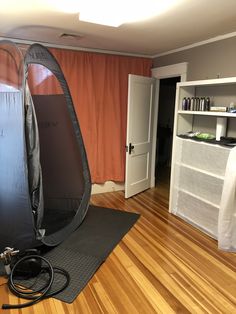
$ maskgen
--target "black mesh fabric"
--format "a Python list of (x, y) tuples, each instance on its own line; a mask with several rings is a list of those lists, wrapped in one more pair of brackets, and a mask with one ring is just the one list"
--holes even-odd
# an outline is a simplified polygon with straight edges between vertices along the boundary
[[(61, 242), (71, 234), (82, 222), (87, 212), (91, 191), (91, 181), (89, 168), (85, 149), (80, 128), (73, 104), (69, 89), (64, 76), (59, 65), (51, 53), (44, 47), (38, 44), (33, 44), (28, 50), (25, 56), (25, 62), (26, 68), (32, 64), (38, 64), (44, 66), (52, 72), (59, 82), (64, 94), (65, 106), (61, 105), (61, 101), (51, 101), (53, 95), (44, 95), (44, 108), (46, 111), (51, 109), (51, 114), (58, 115), (58, 111), (65, 111), (65, 114), (60, 115), (60, 121), (59, 126), (63, 125), (65, 118), (67, 126), (63, 131), (69, 130), (69, 135), (68, 139), (72, 142), (68, 148), (72, 149), (68, 151), (61, 149), (55, 148), (57, 144), (64, 142), (60, 135), (67, 132), (60, 133), (59, 127), (58, 136), (53, 135), (53, 142), (48, 142), (48, 132), (39, 142), (43, 144), (48, 143), (48, 152), (46, 147), (41, 147), (41, 151), (46, 150), (48, 155), (44, 160), (45, 168), (48, 166), (47, 159), (51, 159), (51, 164), (55, 163), (64, 156), (64, 167), (69, 170), (72, 178), (68, 177), (68, 172), (64, 170), (64, 178), (60, 178), (60, 187), (55, 172), (45, 170), (42, 163), (43, 182), (51, 182), (50, 186), (46, 188), (46, 195), (44, 211), (52, 210), (54, 211), (74, 208), (74, 215), (70, 222), (54, 232), (49, 234), (45, 229), (45, 235), (42, 239), (43, 243), (49, 246), (54, 246)], [(37, 103), (36, 114), (40, 112), (40, 101), (42, 102), (43, 95), (40, 99), (34, 96), (34, 99)], [(51, 191), (55, 190), (55, 186), (57, 186), (57, 190), (54, 194), (50, 196)], [(39, 123), (39, 132), (42, 137), (43, 132)], [(63, 163), (58, 171), (63, 173)], [(73, 191), (65, 192), (68, 188), (68, 184)], [(65, 158), (70, 155), (76, 158)], [(42, 224), (47, 225), (45, 218)], [(55, 149), (50, 151), (52, 144)], [(50, 156), (50, 152), (55, 154)], [(58, 221), (58, 226), (62, 223)], [(46, 213), (44, 217), (48, 217)], [(63, 97), (54, 95), (56, 97)], [(65, 143), (69, 141), (64, 140)]]
[[(38, 44), (31, 45), (23, 58), (19, 50), (12, 42), (0, 42), (0, 194), (0, 252), (6, 247), (13, 247), (17, 249), (23, 249), (35, 247), (44, 244), (48, 246), (55, 246), (62, 242), (81, 224), (87, 213), (91, 190), (91, 178), (85, 149), (79, 125), (68, 86), (59, 65), (51, 53), (44, 47)], [(56, 77), (63, 92), (61, 95), (31, 95), (26, 82), (28, 67), (32, 64), (36, 64), (46, 67)]]

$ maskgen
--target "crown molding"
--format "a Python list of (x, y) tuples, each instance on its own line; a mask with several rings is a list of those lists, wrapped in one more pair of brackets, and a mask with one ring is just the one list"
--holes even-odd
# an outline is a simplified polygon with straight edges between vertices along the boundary
[(152, 58), (156, 58), (159, 57), (164, 56), (175, 53), (190, 49), (200, 46), (215, 42), (234, 37), (236, 36), (236, 32), (226, 34), (217, 36), (203, 41), (197, 42), (193, 44), (185, 46), (175, 49), (161, 53), (153, 55), (152, 54)]
[(122, 52), (118, 51), (109, 50), (97, 49), (93, 48), (79, 47), (70, 46), (57, 44), (53, 44), (46, 42), (41, 41), (25, 40), (17, 38), (5, 37), (0, 37), (0, 40), (10, 40), (16, 43), (26, 45), (30, 45), (34, 43), (38, 43), (43, 45), (47, 47), (57, 48), (78, 51), (91, 52), (107, 54), (120, 55), (126, 56), (141, 57), (153, 59), (171, 54), (180, 52), (186, 50), (187, 50), (200, 46), (219, 41), (234, 37), (236, 37), (236, 32), (226, 34), (217, 36), (203, 41), (197, 42), (193, 44), (185, 46), (175, 49), (161, 53), (150, 55), (135, 53)]
[(79, 47), (70, 46), (57, 44), (53, 44), (46, 42), (41, 41), (25, 40), (17, 38), (5, 37), (0, 37), (0, 40), (9, 40), (14, 42), (14, 43), (26, 45), (31, 45), (35, 43), (41, 44), (47, 47), (64, 49), (78, 51), (91, 52), (107, 54), (118, 55), (126, 56), (139, 57), (148, 58), (152, 59), (152, 56), (150, 55), (134, 53), (123, 52), (110, 50), (97, 49), (93, 48)]

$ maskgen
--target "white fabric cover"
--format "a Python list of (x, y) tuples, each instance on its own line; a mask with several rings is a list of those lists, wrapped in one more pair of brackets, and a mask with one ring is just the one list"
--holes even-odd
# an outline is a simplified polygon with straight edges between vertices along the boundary
[(236, 252), (236, 146), (231, 151), (227, 163), (225, 177), (220, 205), (218, 224), (218, 247), (223, 250), (228, 251)]

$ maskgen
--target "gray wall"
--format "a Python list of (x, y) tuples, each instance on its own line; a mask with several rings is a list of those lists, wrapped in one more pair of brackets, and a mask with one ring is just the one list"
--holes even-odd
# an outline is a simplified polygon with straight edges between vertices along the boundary
[(158, 67), (184, 62), (188, 62), (188, 67), (187, 80), (196, 80), (217, 78), (218, 74), (221, 78), (224, 77), (231, 77), (236, 76), (236, 37), (226, 39), (189, 49), (180, 52), (174, 53), (168, 55), (155, 58), (153, 63), (153, 67)]

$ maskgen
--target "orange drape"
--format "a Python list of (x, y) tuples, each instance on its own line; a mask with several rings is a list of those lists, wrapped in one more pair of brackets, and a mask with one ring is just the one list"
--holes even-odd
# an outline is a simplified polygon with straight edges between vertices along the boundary
[(60, 65), (64, 74), (70, 89), (76, 111), (80, 124), (85, 144), (93, 183), (102, 183), (108, 180), (118, 181), (123, 182), (125, 170), (125, 148), (128, 86), (128, 74), (132, 74), (150, 76), (151, 60), (146, 58), (111, 55), (87, 52), (73, 51), (51, 48), (50, 50), (56, 58)]
[(15, 90), (19, 90), (22, 88), (23, 80), (23, 57), (15, 46), (5, 43), (1, 43), (0, 50), (0, 92), (3, 92)]

